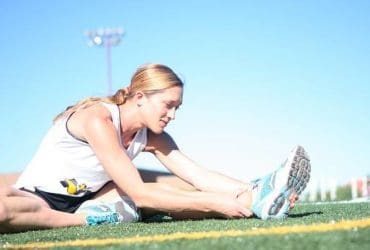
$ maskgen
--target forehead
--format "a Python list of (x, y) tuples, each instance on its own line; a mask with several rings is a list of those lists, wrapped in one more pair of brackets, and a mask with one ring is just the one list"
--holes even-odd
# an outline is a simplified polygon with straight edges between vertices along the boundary
[(182, 102), (183, 90), (183, 88), (178, 86), (173, 86), (175, 87), (171, 87), (164, 90), (157, 94), (162, 98), (171, 101)]

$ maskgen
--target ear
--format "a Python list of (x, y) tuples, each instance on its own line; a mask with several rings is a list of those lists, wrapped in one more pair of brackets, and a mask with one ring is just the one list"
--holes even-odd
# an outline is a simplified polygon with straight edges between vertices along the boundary
[(143, 104), (145, 98), (146, 98), (145, 94), (141, 91), (137, 91), (135, 94), (134, 98), (137, 105), (140, 106)]

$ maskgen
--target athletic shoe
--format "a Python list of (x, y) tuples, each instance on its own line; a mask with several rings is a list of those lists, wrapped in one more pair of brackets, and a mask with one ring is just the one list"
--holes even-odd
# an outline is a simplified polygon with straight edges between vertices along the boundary
[(98, 201), (92, 200), (88, 200), (81, 205), (75, 213), (85, 214), (86, 216), (86, 224), (89, 225), (112, 224), (116, 224), (120, 222), (121, 220), (119, 213), (117, 212), (115, 207), (110, 204), (106, 204)]
[(119, 222), (119, 217), (117, 213), (109, 213), (103, 214), (99, 213), (101, 214), (92, 215), (88, 215), (85, 220), (87, 225), (92, 226), (104, 224), (118, 224)]
[(269, 219), (278, 219), (287, 218), (290, 206), (289, 196), (295, 191), (299, 196), (305, 188), (309, 180), (311, 171), (310, 160), (303, 147), (297, 146), (292, 151), (285, 162), (276, 170), (263, 178), (252, 182), (253, 186), (252, 193), (253, 199), (252, 206), (252, 210), (256, 216), (264, 220)]
[(84, 202), (78, 209), (75, 213), (83, 213), (87, 215), (87, 224), (92, 225), (113, 223), (114, 224), (124, 222), (138, 222), (141, 218), (140, 211), (129, 197), (123, 196), (111, 202), (105, 202), (94, 200), (89, 200)]

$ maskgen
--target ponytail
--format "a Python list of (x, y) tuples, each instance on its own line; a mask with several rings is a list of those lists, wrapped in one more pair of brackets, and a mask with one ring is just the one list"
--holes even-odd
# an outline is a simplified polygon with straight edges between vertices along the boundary
[(119, 105), (123, 105), (129, 98), (133, 97), (136, 92), (141, 91), (146, 94), (158, 92), (158, 91), (175, 86), (183, 87), (183, 83), (179, 77), (167, 66), (160, 64), (147, 64), (139, 67), (132, 77), (130, 86), (118, 90), (114, 95), (105, 97), (92, 97), (84, 99), (80, 101), (76, 104), (72, 106), (68, 106), (66, 110), (55, 117), (54, 122), (63, 117), (65, 117), (76, 111), (87, 108), (95, 104), (100, 102), (104, 102)]
[(61, 118), (66, 117), (75, 112), (79, 110), (85, 109), (95, 104), (102, 102), (120, 105), (124, 104), (131, 95), (129, 91), (129, 87), (128, 87), (121, 89), (117, 90), (117, 91), (114, 95), (105, 97), (91, 97), (83, 99), (76, 103), (75, 105), (69, 106), (64, 111), (59, 114), (54, 118), (53, 122), (55, 122)]

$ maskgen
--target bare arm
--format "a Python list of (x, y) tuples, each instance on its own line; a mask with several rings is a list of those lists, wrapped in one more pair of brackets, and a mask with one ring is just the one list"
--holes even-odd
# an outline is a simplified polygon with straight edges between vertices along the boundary
[(235, 196), (250, 188), (250, 185), (242, 182), (214, 171), (212, 171), (200, 166), (182, 153), (177, 146), (171, 136), (165, 133), (158, 135), (151, 133), (149, 135), (148, 151), (152, 152), (161, 162), (165, 166), (173, 173), (187, 182), (191, 184), (199, 190), (211, 192), (215, 192), (231, 194)]
[(168, 190), (146, 184), (142, 181), (138, 171), (120, 145), (118, 137), (108, 112), (96, 107), (96, 110), (84, 111), (89, 114), (81, 117), (84, 125), (82, 131), (84, 139), (89, 143), (107, 172), (111, 177), (118, 187), (128, 194), (133, 200), (138, 207), (151, 208), (161, 211), (167, 212), (194, 211), (208, 212), (213, 211), (220, 214), (225, 217), (243, 217), (250, 216), (250, 212), (245, 208), (236, 200), (204, 192), (189, 192), (185, 193)]

